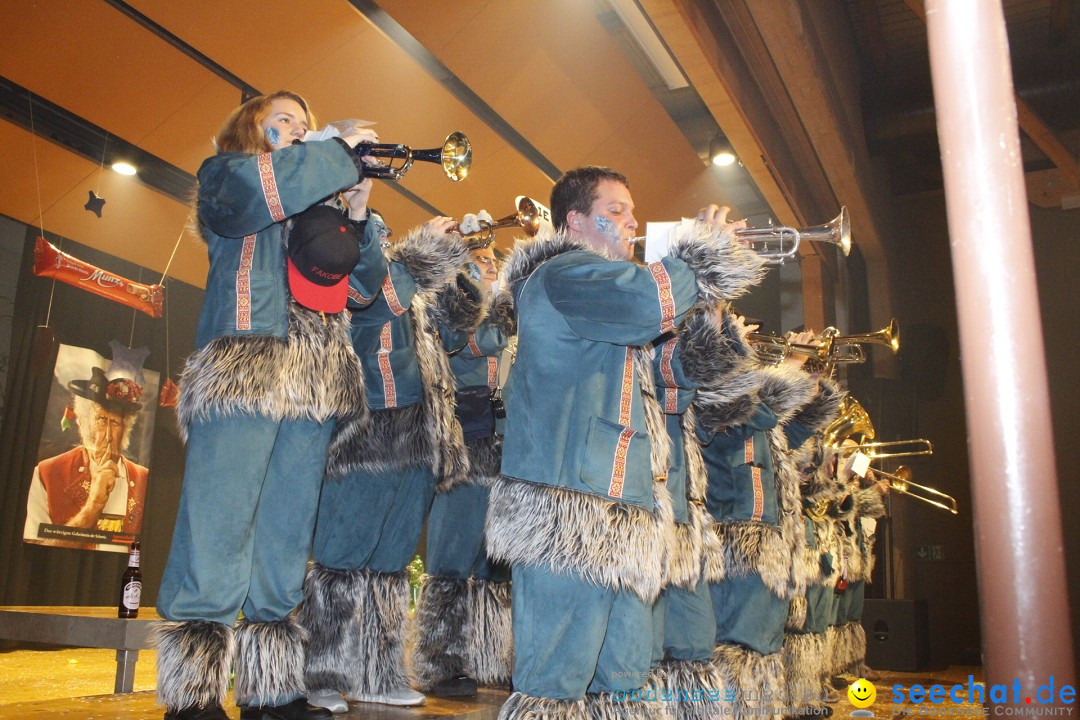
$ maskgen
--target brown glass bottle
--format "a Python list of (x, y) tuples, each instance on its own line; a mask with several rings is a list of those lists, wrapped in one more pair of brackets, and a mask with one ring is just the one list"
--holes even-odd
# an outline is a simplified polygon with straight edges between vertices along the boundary
[(121, 593), (118, 608), (118, 618), (137, 618), (140, 603), (142, 584), (142, 575), (140, 567), (140, 543), (136, 541), (131, 543), (128, 566), (123, 575), (121, 586)]

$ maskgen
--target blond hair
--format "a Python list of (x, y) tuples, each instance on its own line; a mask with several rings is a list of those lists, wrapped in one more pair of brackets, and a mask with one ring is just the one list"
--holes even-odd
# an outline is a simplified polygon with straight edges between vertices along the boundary
[(269, 113), (271, 104), (274, 100), (284, 98), (297, 102), (305, 112), (309, 129), (316, 129), (315, 117), (302, 97), (289, 91), (278, 91), (272, 94), (259, 96), (247, 101), (232, 112), (213, 141), (218, 153), (232, 152), (254, 154), (271, 151), (273, 149), (266, 137), (261, 125)]

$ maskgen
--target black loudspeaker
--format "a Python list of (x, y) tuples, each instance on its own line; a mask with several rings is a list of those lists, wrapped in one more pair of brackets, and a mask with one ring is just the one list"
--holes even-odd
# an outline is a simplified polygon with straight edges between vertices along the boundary
[(919, 400), (934, 401), (939, 400), (943, 393), (951, 354), (948, 335), (943, 327), (925, 324), (915, 324), (901, 327), (901, 347), (899, 353), (899, 358), (902, 381), (914, 388)]
[(911, 672), (921, 671), (929, 665), (928, 611), (927, 600), (866, 599), (862, 619), (867, 641), (866, 663), (872, 668), (877, 669)]

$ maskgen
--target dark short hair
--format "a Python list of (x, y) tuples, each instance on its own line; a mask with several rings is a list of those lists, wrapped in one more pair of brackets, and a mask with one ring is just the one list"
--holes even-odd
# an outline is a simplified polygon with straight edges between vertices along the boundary
[(552, 188), (550, 202), (555, 230), (564, 230), (567, 225), (567, 215), (572, 209), (587, 215), (597, 195), (596, 188), (601, 181), (608, 180), (620, 183), (629, 189), (631, 185), (624, 175), (608, 167), (596, 166), (584, 166), (564, 173)]

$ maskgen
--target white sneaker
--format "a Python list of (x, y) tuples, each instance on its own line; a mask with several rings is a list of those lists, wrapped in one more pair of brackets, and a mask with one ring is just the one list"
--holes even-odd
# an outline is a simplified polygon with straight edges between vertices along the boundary
[(382, 693), (360, 694), (348, 698), (358, 702), (375, 703), (399, 706), (417, 706), (425, 704), (426, 696), (408, 687), (400, 687)]
[(307, 700), (309, 704), (326, 709), (333, 713), (338, 714), (348, 712), (348, 705), (341, 693), (335, 690), (327, 689), (322, 690), (312, 691), (307, 693)]

